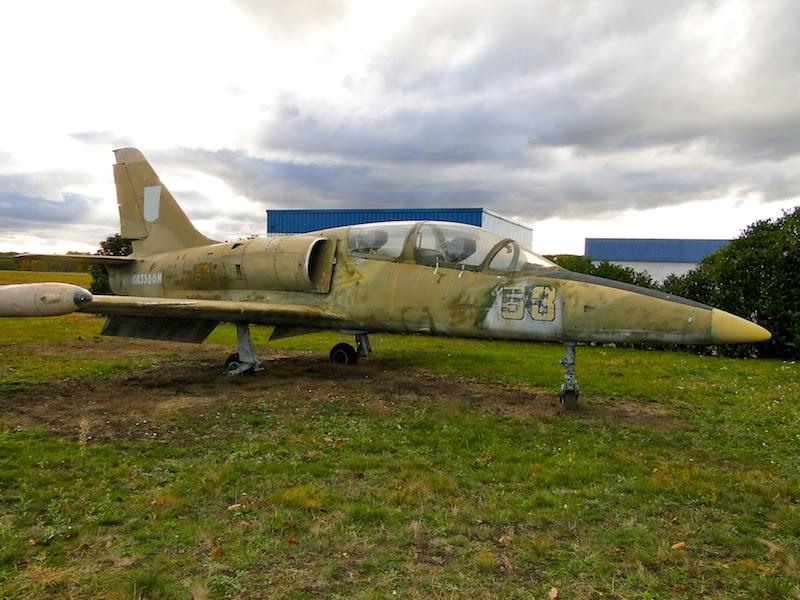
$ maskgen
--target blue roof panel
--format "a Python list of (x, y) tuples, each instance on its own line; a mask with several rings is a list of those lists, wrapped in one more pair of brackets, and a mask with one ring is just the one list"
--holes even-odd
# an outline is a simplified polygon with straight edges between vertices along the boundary
[(376, 209), (372, 210), (356, 209), (283, 209), (267, 211), (267, 234), (284, 234), (301, 233), (336, 227), (372, 222), (391, 221), (441, 220), (481, 226), (482, 222), (483, 208), (430, 209), (421, 208), (419, 209)]
[(626, 239), (604, 238), (585, 238), (585, 256), (598, 261), (664, 262), (697, 263), (707, 256), (714, 253), (722, 247), (729, 243), (729, 240), (711, 239)]

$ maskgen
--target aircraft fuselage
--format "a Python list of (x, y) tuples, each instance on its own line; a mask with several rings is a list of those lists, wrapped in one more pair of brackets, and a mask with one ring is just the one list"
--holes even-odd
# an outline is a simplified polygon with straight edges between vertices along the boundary
[[(216, 244), (144, 257), (131, 266), (110, 269), (112, 290), (121, 295), (301, 305), (325, 308), (342, 316), (337, 329), (370, 332), (416, 332), (464, 337), (563, 342), (579, 341), (699, 344), (734, 342), (743, 336), (758, 336), (758, 326), (708, 306), (653, 291), (575, 273), (553, 266), (531, 266), (521, 271), (499, 271), (491, 268), (491, 252), (482, 265), (468, 267), (463, 264), (420, 264), (414, 248), (414, 230), (409, 234), (400, 257), (390, 260), (348, 251), (348, 227), (301, 235)], [(304, 328), (329, 328), (330, 322), (317, 322), (311, 317), (302, 324)]]

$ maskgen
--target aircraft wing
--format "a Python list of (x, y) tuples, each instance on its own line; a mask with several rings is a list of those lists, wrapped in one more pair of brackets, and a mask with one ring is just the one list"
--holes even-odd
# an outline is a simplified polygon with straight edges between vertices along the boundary
[(282, 324), (309, 324), (331, 326), (335, 327), (341, 323), (342, 317), (338, 314), (323, 308), (303, 305), (192, 299), (178, 299), (128, 296), (94, 295), (91, 304), (79, 309), (83, 312), (112, 316), (181, 318), (231, 322), (242, 321), (271, 325)]
[(95, 295), (90, 304), (79, 308), (80, 312), (104, 315), (109, 318), (102, 331), (102, 335), (200, 343), (206, 338), (219, 322), (243, 322), (279, 326), (298, 326), (314, 329), (339, 329), (343, 323), (342, 316), (325, 308), (292, 304), (284, 304), (193, 299), (179, 299), (127, 296)]
[(50, 262), (56, 262), (60, 264), (89, 266), (88, 265), (119, 266), (129, 265), (135, 263), (137, 259), (130, 256), (95, 255), (85, 254), (68, 254), (64, 255), (48, 254), (38, 254), (29, 253), (15, 255), (14, 259), (22, 261), (27, 260), (44, 260)]
[(322, 330), (347, 328), (348, 324), (341, 314), (323, 307), (283, 303), (250, 302), (106, 295), (93, 295), (87, 290), (71, 284), (47, 282), (0, 286), (0, 317), (34, 317), (64, 315), (77, 311), (108, 316), (102, 331), (103, 335), (199, 343), (203, 341), (220, 322), (242, 322), (275, 326), (272, 339)]

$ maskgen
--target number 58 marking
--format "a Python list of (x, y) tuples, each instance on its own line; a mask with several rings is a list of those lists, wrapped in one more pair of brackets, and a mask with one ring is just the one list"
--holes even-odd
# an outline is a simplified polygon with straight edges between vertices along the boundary
[(556, 308), (555, 304), (556, 294), (555, 288), (550, 286), (535, 286), (531, 288), (530, 303), (530, 314), (534, 321), (553, 321), (555, 318)]

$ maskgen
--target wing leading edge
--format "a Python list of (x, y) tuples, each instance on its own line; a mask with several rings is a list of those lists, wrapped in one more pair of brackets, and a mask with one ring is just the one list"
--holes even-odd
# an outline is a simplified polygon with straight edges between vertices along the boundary
[(31, 260), (41, 260), (68, 265), (79, 265), (84, 266), (97, 265), (119, 267), (135, 264), (137, 259), (131, 256), (92, 255), (86, 254), (68, 254), (64, 255), (48, 254), (17, 254), (13, 258), (20, 261)]
[(94, 295), (92, 303), (80, 309), (81, 312), (113, 316), (189, 319), (197, 321), (240, 322), (269, 325), (296, 325), (325, 329), (341, 327), (344, 318), (337, 313), (318, 307), (290, 304), (273, 304), (257, 302), (245, 302), (196, 299), (179, 299), (127, 296)]
[(276, 304), (195, 299), (179, 299), (125, 296), (100, 296), (93, 296), (92, 303), (82, 308), (81, 312), (104, 315), (108, 317), (102, 331), (102, 335), (195, 343), (201, 343), (220, 322), (240, 322), (273, 325), (277, 328), (311, 328), (315, 330), (336, 328), (344, 321), (340, 315), (321, 308), (289, 304)]

